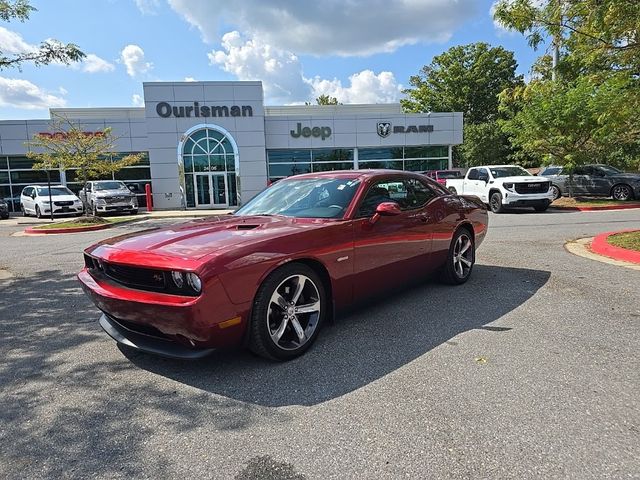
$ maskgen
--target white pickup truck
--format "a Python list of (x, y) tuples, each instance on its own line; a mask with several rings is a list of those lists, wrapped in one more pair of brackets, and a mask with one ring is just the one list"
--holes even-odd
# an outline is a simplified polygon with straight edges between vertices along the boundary
[(550, 189), (551, 182), (547, 178), (533, 176), (522, 167), (511, 165), (498, 165), (496, 166), (481, 166), (470, 168), (464, 179), (447, 179), (446, 186), (452, 193), (462, 195), (474, 195), (480, 198), (484, 203), (489, 205), (492, 212), (499, 213), (510, 207), (533, 207), (537, 213), (545, 211), (553, 200), (553, 193)]

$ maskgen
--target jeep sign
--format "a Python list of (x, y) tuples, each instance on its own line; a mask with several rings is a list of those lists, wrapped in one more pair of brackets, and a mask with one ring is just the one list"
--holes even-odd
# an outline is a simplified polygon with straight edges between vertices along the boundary
[(297, 130), (291, 130), (290, 133), (293, 138), (305, 137), (306, 138), (313, 136), (314, 137), (320, 137), (323, 141), (330, 136), (332, 132), (331, 128), (327, 126), (319, 127), (302, 127), (301, 123), (297, 123)]

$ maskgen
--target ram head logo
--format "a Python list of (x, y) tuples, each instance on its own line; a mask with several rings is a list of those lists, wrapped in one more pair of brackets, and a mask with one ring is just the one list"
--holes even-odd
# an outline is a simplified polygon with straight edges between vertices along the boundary
[(391, 132), (391, 123), (389, 122), (379, 122), (377, 125), (377, 132), (379, 136), (384, 138), (388, 136)]

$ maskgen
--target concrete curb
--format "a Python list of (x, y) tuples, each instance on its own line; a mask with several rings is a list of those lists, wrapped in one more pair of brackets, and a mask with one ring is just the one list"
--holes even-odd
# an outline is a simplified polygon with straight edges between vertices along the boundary
[(608, 232), (597, 235), (593, 240), (591, 244), (591, 250), (595, 253), (619, 260), (627, 262), (640, 264), (640, 251), (635, 251), (615, 246), (608, 243), (608, 238), (613, 235), (623, 233), (638, 231), (637, 229), (632, 229), (630, 230), (626, 230), (614, 232)]
[(631, 204), (617, 205), (595, 206), (586, 206), (582, 207), (566, 206), (556, 206), (550, 205), (549, 209), (550, 208), (559, 210), (578, 211), (588, 211), (611, 210), (638, 209), (640, 209), (640, 203), (635, 203)]
[[(75, 233), (101, 230), (109, 228), (119, 224), (101, 224), (103, 225), (98, 225), (78, 227), (58, 228), (38, 229), (33, 227), (29, 227), (24, 230), (25, 233), (33, 235), (50, 234)], [(123, 223), (129, 223), (127, 222), (120, 222)]]

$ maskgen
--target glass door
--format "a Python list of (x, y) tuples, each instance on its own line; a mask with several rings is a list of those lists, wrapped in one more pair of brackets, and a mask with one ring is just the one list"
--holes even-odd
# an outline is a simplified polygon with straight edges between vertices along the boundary
[(196, 208), (218, 208), (228, 206), (227, 195), (226, 174), (199, 173), (194, 175)]

